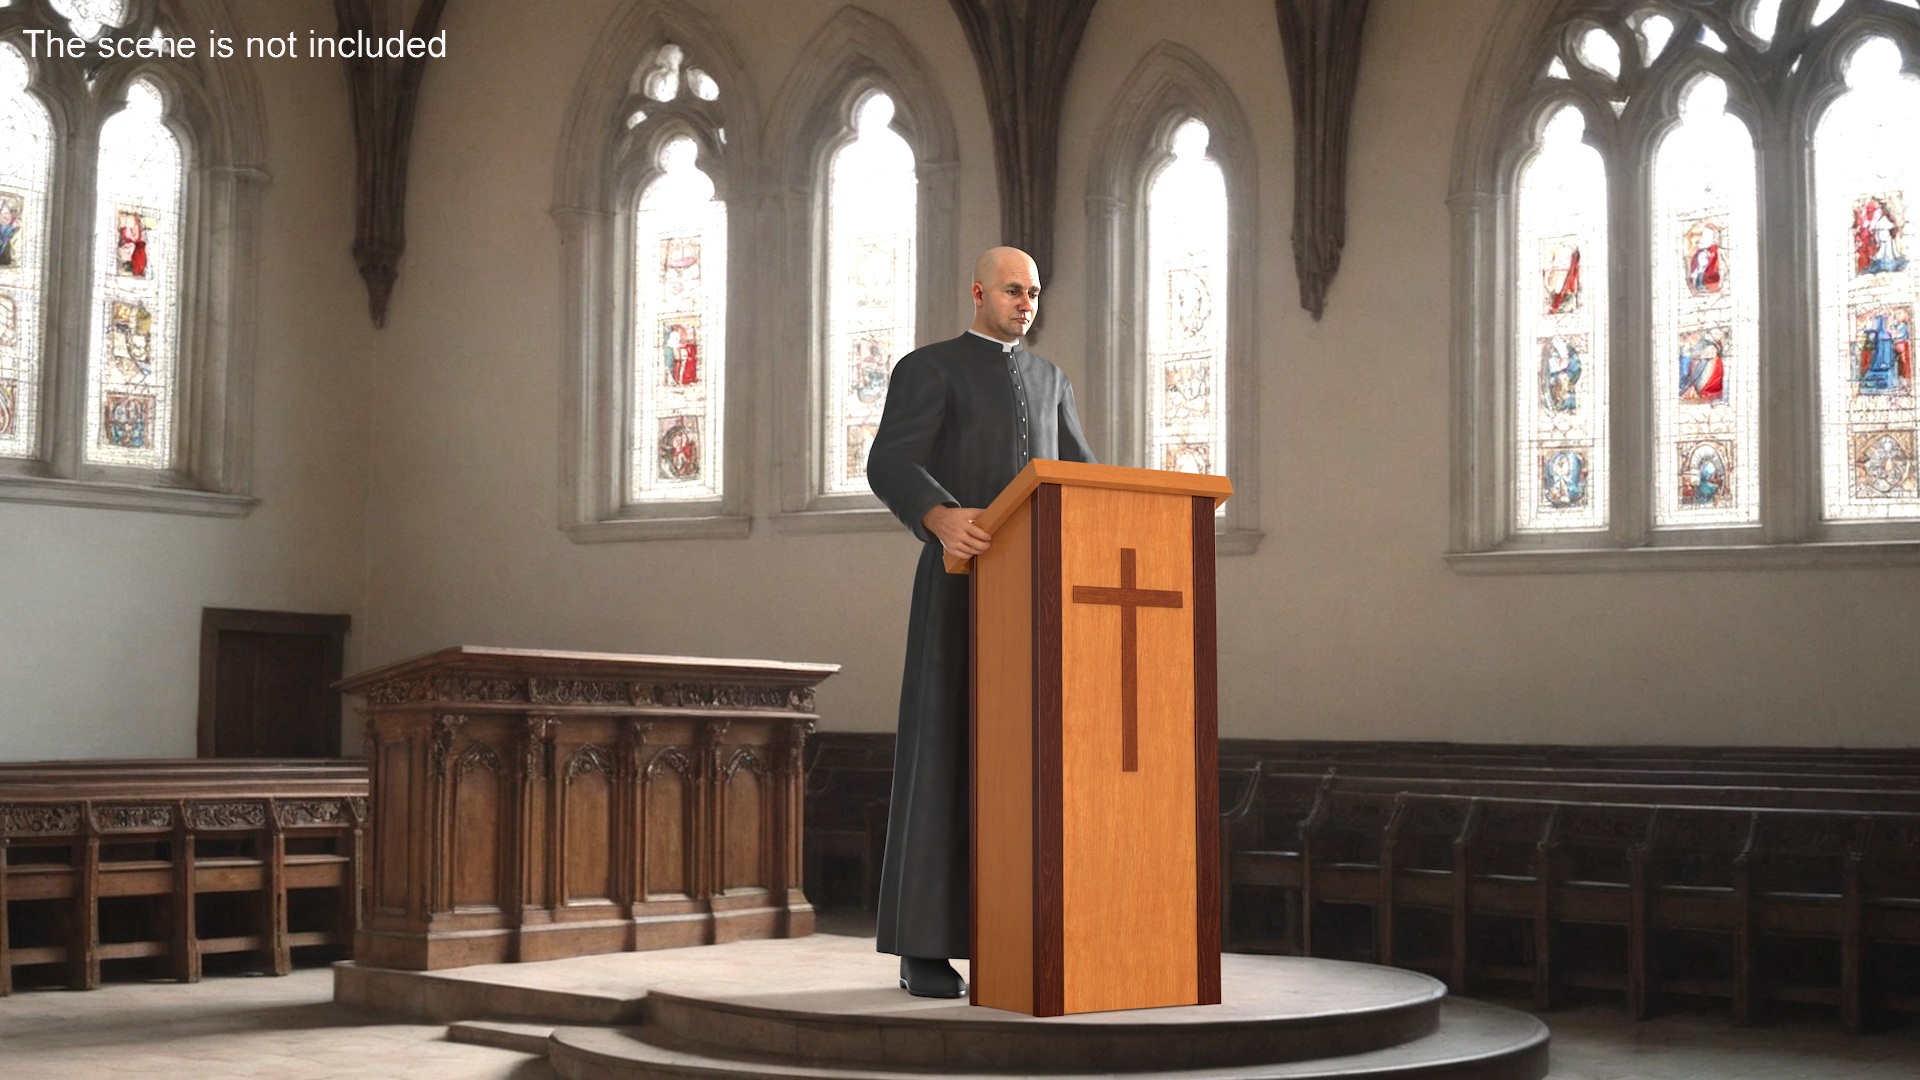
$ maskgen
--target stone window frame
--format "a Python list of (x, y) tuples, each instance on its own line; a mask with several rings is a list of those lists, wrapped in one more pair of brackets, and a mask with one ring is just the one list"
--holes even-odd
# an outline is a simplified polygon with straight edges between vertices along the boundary
[[(0, 501), (225, 517), (245, 517), (260, 501), (251, 494), (253, 361), (258, 309), (255, 297), (260, 206), (266, 183), (264, 105), (248, 66), (206, 58), (114, 60), (84, 72), (79, 63), (32, 59), (23, 32), (36, 29), (70, 35), (66, 21), (43, 0), (23, 0), (0, 11), (0, 35), (28, 57), (32, 72), (28, 89), (47, 109), (52, 126), (54, 157), (48, 212), (40, 450), (35, 458), (0, 460)], [(162, 471), (85, 463), (86, 391), (95, 309), (93, 294), (98, 146), (103, 123), (126, 106), (127, 88), (140, 79), (158, 87), (164, 103), (162, 119), (181, 144), (183, 167), (177, 397), (172, 468)], [(106, 28), (102, 34), (146, 36), (157, 26), (178, 37), (233, 33), (222, 6), (209, 0), (129, 0), (124, 26)]]
[(1173, 131), (1188, 119), (1198, 119), (1210, 129), (1209, 156), (1221, 167), (1228, 198), (1227, 440), (1228, 470), (1235, 491), (1218, 523), (1217, 554), (1253, 554), (1264, 537), (1259, 513), (1260, 443), (1258, 308), (1258, 182), (1255, 140), (1245, 114), (1229, 85), (1191, 49), (1164, 41), (1149, 50), (1124, 83), (1097, 130), (1087, 188), (1087, 374), (1079, 399), (1089, 439), (1103, 463), (1151, 468), (1145, 459), (1147, 322), (1138, 316), (1146, 297), (1146, 219), (1148, 184), (1170, 157), (1167, 147)]
[[(752, 376), (759, 359), (749, 314), (758, 297), (752, 268), (762, 255), (755, 247), (758, 200), (752, 181), (760, 125), (752, 87), (739, 56), (707, 18), (681, 5), (631, 4), (613, 17), (579, 78), (562, 132), (552, 215), (561, 232), (563, 345), (561, 526), (573, 541), (585, 543), (648, 539), (746, 537), (751, 530), (754, 448)], [(724, 444), (720, 500), (630, 502), (626, 483), (630, 444), (634, 290), (633, 229), (637, 197), (658, 174), (658, 153), (666, 142), (684, 135), (698, 146), (697, 164), (715, 183), (715, 196), (727, 207), (727, 265), (724, 367)], [(718, 82), (719, 98), (708, 102), (685, 90), (666, 104), (645, 96), (642, 83), (648, 62), (668, 43), (684, 49), (687, 67), (701, 67)], [(646, 121), (630, 127), (626, 121), (637, 109), (646, 112)]]
[[(1830, 522), (1822, 519), (1819, 466), (1817, 270), (1812, 217), (1812, 137), (1827, 106), (1845, 91), (1843, 63), (1864, 38), (1884, 35), (1902, 46), (1910, 73), (1920, 73), (1920, 22), (1911, 10), (1884, 3), (1854, 2), (1815, 29), (1787, 23), (1811, 15), (1812, 4), (1785, 4), (1772, 46), (1762, 50), (1744, 25), (1754, 0), (1732, 0), (1712, 9), (1648, 0), (1628, 6), (1592, 0), (1562, 0), (1510, 8), (1484, 44), (1460, 118), (1449, 201), (1452, 224), (1452, 511), (1447, 563), (1468, 574), (1920, 565), (1920, 522)], [(1652, 523), (1651, 253), (1648, 249), (1652, 157), (1660, 138), (1677, 123), (1682, 91), (1705, 73), (1728, 85), (1728, 107), (1755, 135), (1761, 222), (1761, 522), (1755, 526), (1655, 529)], [(1607, 530), (1577, 534), (1521, 533), (1513, 528), (1513, 268), (1517, 180), (1547, 118), (1566, 103), (1580, 108), (1588, 120), (1586, 140), (1604, 160), (1609, 185), (1612, 513)], [(1636, 39), (1629, 19), (1651, 11), (1674, 20), (1677, 31), (1616, 118), (1606, 79), (1570, 63), (1568, 80), (1547, 80), (1546, 69), (1590, 24), (1611, 31), (1624, 46)], [(1693, 40), (1702, 25), (1730, 46), (1725, 54)]]
[(828, 361), (828, 176), (833, 155), (852, 138), (854, 109), (870, 92), (885, 92), (896, 105), (891, 128), (914, 150), (916, 175), (915, 346), (949, 338), (962, 329), (954, 320), (961, 303), (958, 222), (959, 149), (952, 115), (937, 76), (899, 29), (870, 12), (848, 6), (837, 13), (800, 52), (804, 58), (782, 89), (768, 128), (782, 141), (773, 152), (771, 206), (762, 250), (772, 253), (762, 295), (773, 300), (767, 316), (767, 356), (779, 358), (770, 375), (775, 427), (774, 488), (778, 502), (771, 522), (783, 533), (891, 530), (899, 524), (872, 493), (823, 494), (823, 408)]

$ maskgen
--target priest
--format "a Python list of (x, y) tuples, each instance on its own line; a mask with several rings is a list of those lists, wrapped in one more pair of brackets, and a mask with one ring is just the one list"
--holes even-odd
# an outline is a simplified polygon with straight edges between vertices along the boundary
[(916, 996), (954, 998), (965, 993), (965, 983), (947, 960), (969, 955), (969, 579), (945, 572), (943, 553), (976, 557), (992, 540), (973, 520), (1032, 458), (1093, 462), (1080, 425), (1069, 380), (1056, 366), (1021, 346), (1037, 310), (1041, 288), (1036, 263), (1023, 251), (1004, 247), (985, 252), (975, 264), (972, 291), (976, 317), (966, 333), (904, 355), (892, 372), (883, 418), (869, 451), (867, 475), (873, 491), (922, 544), (913, 589), (899, 717), (893, 792), (879, 898), (878, 950), (901, 955), (900, 985)]

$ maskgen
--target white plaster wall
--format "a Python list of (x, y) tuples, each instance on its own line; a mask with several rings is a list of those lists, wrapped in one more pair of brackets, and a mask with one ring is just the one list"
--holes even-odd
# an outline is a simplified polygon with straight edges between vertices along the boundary
[[(456, 643), (781, 658), (842, 663), (845, 669), (823, 687), (820, 708), (831, 726), (877, 728), (893, 725), (916, 544), (905, 531), (802, 537), (778, 534), (762, 519), (747, 539), (577, 545), (558, 528), (561, 411), (560, 234), (549, 216), (558, 136), (579, 70), (617, 6), (609, 0), (550, 0), (536, 21), (511, 4), (455, 4), (447, 9), (451, 58), (430, 71), (421, 104), (412, 169), (408, 252), (376, 375), (370, 660), (383, 661)], [(902, 29), (944, 86), (960, 144), (960, 245), (968, 254), (998, 242), (990, 139), (977, 75), (961, 29), (945, 7), (909, 0), (872, 0), (864, 6)], [(722, 86), (722, 94), (755, 92), (764, 117), (806, 43), (841, 5), (780, 0), (731, 1), (702, 6), (724, 28), (751, 74), (751, 87)], [(764, 514), (777, 503), (770, 463), (772, 413), (756, 417), (755, 506)], [(803, 362), (803, 358), (756, 355), (738, 340), (728, 346), (736, 377), (757, 378), (758, 365)], [(964, 328), (962, 297), (956, 296), (950, 335)]]
[[(350, 667), (457, 642), (772, 656), (844, 663), (821, 699), (829, 727), (879, 729), (892, 724), (913, 545), (901, 534), (787, 537), (760, 526), (749, 540), (575, 546), (557, 529), (558, 237), (547, 216), (556, 133), (579, 66), (613, 8), (606, 0), (567, 0), (530, 25), (516, 4), (454, 5), (448, 16), (454, 56), (431, 69), (417, 133), (408, 251), (390, 330), (374, 335), (348, 252), (351, 154), (340, 74), (331, 62), (256, 62), (270, 123), (255, 396), (256, 512), (238, 521), (0, 503), (0, 595), (7, 598), (0, 677), (10, 707), (0, 726), (0, 759), (191, 754), (201, 607), (228, 606), (354, 613)], [(1887, 647), (1920, 596), (1914, 571), (1693, 572), (1466, 578), (1447, 570), (1447, 167), (1470, 66), (1500, 0), (1375, 0), (1354, 139), (1351, 241), (1323, 323), (1299, 311), (1290, 254), (1291, 134), (1271, 4), (1257, 0), (1178, 9), (1144, 0), (1103, 0), (1086, 38), (1067, 108), (1055, 274), (1042, 351), (1082, 375), (1085, 150), (1112, 94), (1148, 47), (1165, 38), (1194, 48), (1236, 91), (1260, 141), (1263, 548), (1221, 564), (1223, 730), (1231, 735), (1661, 742), (1911, 744), (1904, 721), (1920, 676)], [(899, 2), (867, 5), (903, 28), (941, 76), (962, 138), (961, 247), (970, 252), (998, 239), (990, 145), (973, 64), (945, 6)], [(751, 68), (762, 111), (834, 4), (755, 1), (710, 6)], [(253, 34), (327, 26), (327, 5), (234, 5)], [(770, 471), (757, 474), (759, 507), (771, 506)]]
[[(247, 518), (233, 520), (0, 502), (0, 760), (103, 757), (194, 756), (201, 610), (210, 606), (354, 614), (358, 631), (365, 586), (366, 385), (373, 333), (349, 248), (352, 235), (352, 150), (341, 70), (331, 61), (231, 61), (253, 64), (262, 89), (268, 132), (255, 360), (254, 493), (262, 502)], [(234, 3), (244, 33), (269, 34), (331, 25), (331, 5), (321, 0), (283, 0), (274, 4)], [(349, 636), (349, 666), (358, 665), (360, 635)]]
[[(1323, 322), (1300, 311), (1290, 251), (1292, 134), (1273, 6), (1266, 0), (1176, 6), (1144, 0), (1103, 0), (1089, 29), (1068, 101), (1055, 273), (1042, 352), (1082, 374), (1085, 151), (1112, 95), (1148, 47), (1165, 38), (1192, 47), (1235, 89), (1260, 141), (1260, 342), (1263, 547), (1220, 564), (1223, 732), (1233, 736), (1834, 745), (1912, 744), (1906, 724), (1920, 672), (1895, 649), (1920, 593), (1915, 571), (1668, 572), (1467, 578), (1448, 570), (1448, 168), (1470, 68), (1502, 0), (1375, 0), (1364, 60), (1354, 143), (1349, 248)], [(548, 217), (557, 134), (577, 75), (615, 0), (547, 0), (537, 20), (507, 2), (452, 4), (447, 21), (453, 55), (428, 73), (414, 150), (407, 261), (373, 368), (369, 588), (363, 659), (375, 663), (454, 643), (761, 656), (845, 664), (820, 697), (827, 727), (873, 730), (892, 726), (914, 547), (903, 533), (794, 537), (757, 524), (748, 540), (573, 545), (558, 528), (560, 343), (558, 231)], [(975, 69), (946, 4), (873, 0), (866, 6), (897, 23), (937, 69), (960, 127), (962, 249), (971, 252), (998, 240), (991, 154)], [(701, 0), (748, 63), (761, 111), (837, 4), (806, 0)], [(763, 513), (773, 501), (763, 438), (755, 499)], [(744, 366), (801, 362), (734, 350)]]

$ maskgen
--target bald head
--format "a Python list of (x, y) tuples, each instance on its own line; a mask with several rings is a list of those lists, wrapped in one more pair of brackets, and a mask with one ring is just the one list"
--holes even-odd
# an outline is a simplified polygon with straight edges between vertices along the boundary
[(1026, 334), (1037, 312), (1040, 287), (1038, 271), (1034, 260), (1025, 252), (1013, 247), (996, 247), (982, 254), (974, 265), (972, 293), (977, 309), (972, 330), (1003, 341), (1016, 341)]

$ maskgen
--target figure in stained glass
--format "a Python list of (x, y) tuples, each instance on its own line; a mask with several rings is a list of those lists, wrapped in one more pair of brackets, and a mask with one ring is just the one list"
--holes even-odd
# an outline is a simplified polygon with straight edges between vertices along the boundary
[(1678, 447), (1680, 472), (1680, 501), (1685, 507), (1714, 507), (1731, 500), (1729, 460), (1731, 456), (1730, 444), (1717, 440), (1692, 443), (1681, 442)]
[(665, 297), (672, 299), (688, 297), (698, 292), (701, 284), (701, 243), (700, 236), (663, 236), (661, 243), (660, 273), (662, 290)]
[(1683, 237), (1683, 254), (1685, 259), (1687, 287), (1693, 296), (1705, 296), (1722, 292), (1725, 273), (1725, 266), (1722, 242), (1726, 232), (1725, 222), (1712, 218), (1705, 218), (1693, 222), (1686, 230)]
[(119, 374), (127, 378), (144, 378), (151, 373), (151, 347), (153, 315), (145, 305), (137, 301), (112, 300), (108, 332), (108, 361)]
[(1212, 412), (1212, 376), (1210, 359), (1205, 356), (1170, 360), (1163, 368), (1165, 393), (1164, 418), (1171, 420), (1189, 420), (1208, 417)]
[(148, 235), (157, 226), (157, 215), (152, 212), (122, 207), (116, 210), (118, 273), (122, 277), (145, 278), (149, 276)]
[(1170, 325), (1177, 327), (1183, 336), (1189, 339), (1201, 337), (1207, 332), (1212, 313), (1212, 299), (1204, 273), (1190, 268), (1175, 268), (1169, 270)]
[(1205, 442), (1184, 442), (1165, 447), (1161, 466), (1162, 470), (1201, 474), (1211, 474), (1211, 447)]
[(1572, 413), (1578, 410), (1578, 386), (1583, 370), (1583, 356), (1588, 348), (1585, 336), (1556, 336), (1540, 339), (1541, 403), (1549, 413)]
[(662, 321), (659, 330), (659, 338), (668, 386), (693, 386), (699, 382), (700, 322), (699, 316), (683, 316)]
[(1898, 272), (1906, 269), (1908, 261), (1903, 252), (1903, 208), (1897, 198), (1888, 196), (1874, 196), (1857, 201), (1853, 215), (1853, 228), (1856, 274), (1865, 275)]
[(16, 422), (17, 385), (11, 381), (0, 381), (0, 438), (14, 434)]
[(1731, 332), (1730, 327), (1715, 327), (1702, 330), (1680, 333), (1678, 346), (1679, 400), (1683, 402), (1711, 404), (1724, 401), (1726, 375), (1725, 356)]
[(695, 480), (701, 473), (700, 417), (691, 415), (677, 415), (661, 418), (660, 433), (657, 443), (659, 475), (662, 480)]
[(1566, 314), (1578, 310), (1581, 292), (1580, 275), (1581, 253), (1577, 242), (1571, 238), (1545, 241), (1544, 278), (1546, 314)]
[(1573, 509), (1586, 506), (1589, 499), (1588, 479), (1589, 459), (1584, 449), (1548, 449), (1540, 455), (1541, 496), (1545, 506), (1556, 509)]
[(849, 392), (864, 405), (872, 405), (884, 399), (889, 379), (890, 339), (881, 332), (856, 338), (852, 343), (849, 376)]
[(110, 394), (105, 395), (102, 435), (109, 445), (129, 449), (144, 449), (148, 447), (155, 399), (152, 395)]
[(845, 477), (850, 480), (865, 478), (869, 448), (878, 429), (877, 423), (857, 423), (848, 425), (847, 430)]
[(25, 197), (17, 193), (0, 191), (0, 267), (10, 267), (16, 265), (16, 242), (24, 224), (25, 206)]
[(18, 302), (11, 292), (0, 290), (0, 349), (12, 350), (17, 342), (17, 320)]
[(1856, 339), (1856, 390), (1863, 394), (1882, 394), (1904, 392), (1912, 385), (1911, 307), (1873, 309), (1855, 312)]
[(1853, 436), (1853, 459), (1855, 467), (1853, 495), (1863, 498), (1911, 498), (1920, 493), (1920, 485), (1916, 484), (1915, 455), (1916, 431), (1909, 429), (1902, 431), (1857, 432)]

